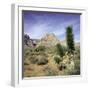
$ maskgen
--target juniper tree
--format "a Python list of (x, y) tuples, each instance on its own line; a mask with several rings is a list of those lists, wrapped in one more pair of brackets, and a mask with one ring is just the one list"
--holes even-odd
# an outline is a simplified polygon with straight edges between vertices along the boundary
[(75, 49), (74, 43), (74, 39), (73, 30), (71, 26), (68, 26), (66, 29), (66, 38), (68, 51), (71, 53), (73, 53)]

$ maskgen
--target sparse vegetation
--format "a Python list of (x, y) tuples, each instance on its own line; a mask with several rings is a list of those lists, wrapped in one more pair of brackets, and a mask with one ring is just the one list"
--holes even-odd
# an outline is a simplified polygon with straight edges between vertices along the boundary
[(27, 66), (31, 63), (30, 62), (29, 60), (24, 60), (24, 65)]
[(36, 47), (35, 51), (37, 52), (41, 51), (45, 51), (45, 46), (39, 45), (40, 46)]
[(38, 60), (37, 58), (33, 57), (32, 57), (30, 61), (31, 61), (32, 64), (37, 64)]
[(54, 56), (54, 59), (55, 63), (59, 64), (62, 60), (62, 59), (59, 55), (55, 55), (57, 56)]
[(56, 51), (59, 56), (60, 54), (60, 57), (63, 57), (64, 55), (64, 51), (62, 46), (60, 46), (62, 45), (58, 43), (56, 46)]
[[(53, 36), (52, 34), (51, 38), (52, 37), (54, 36), (53, 40), (54, 39), (56, 44), (53, 45), (51, 42), (53, 41), (50, 41), (50, 44), (49, 45), (45, 45), (48, 43), (45, 44), (45, 41), (49, 42), (49, 41), (45, 39), (47, 38), (41, 40), (41, 41), (40, 41), (33, 46), (31, 45), (33, 44), (29, 45), (31, 43), (28, 43), (30, 39), (31, 38), (27, 35), (25, 35), (24, 40), (25, 43), (24, 48), (24, 74), (23, 72), (24, 76), (24, 77), (28, 77), (41, 76), (48, 76), (65, 75), (80, 75), (80, 48), (79, 46), (75, 46), (74, 41), (72, 29), (73, 28), (69, 26), (66, 30), (67, 46), (63, 46), (59, 41), (58, 39), (57, 41), (57, 37), (56, 39), (54, 34)], [(49, 39), (51, 40), (50, 36), (49, 37), (49, 33), (48, 35)], [(44, 40), (44, 44), (41, 43), (43, 42), (40, 42)], [(31, 40), (32, 42), (34, 41), (32, 40)], [(50, 45), (51, 43), (51, 47)], [(53, 42), (54, 44), (54, 41)]]
[(40, 56), (37, 56), (37, 60), (38, 60), (37, 64), (40, 65), (44, 65), (48, 63), (48, 61), (46, 57), (42, 56), (38, 55)]

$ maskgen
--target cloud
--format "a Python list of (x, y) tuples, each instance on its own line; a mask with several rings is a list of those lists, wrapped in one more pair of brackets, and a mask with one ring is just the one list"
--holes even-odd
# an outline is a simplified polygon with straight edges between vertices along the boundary
[(49, 25), (45, 23), (39, 24), (41, 23), (36, 23), (38, 24), (34, 24), (33, 26), (28, 27), (28, 29), (25, 33), (29, 34), (31, 38), (35, 38), (40, 39), (43, 35), (44, 34), (46, 33), (48, 26)]
[[(45, 33), (54, 33), (58, 38), (63, 40), (64, 38), (65, 40), (66, 27), (70, 25), (74, 26), (73, 27), (73, 31), (75, 38), (76, 41), (79, 41), (80, 40), (79, 35), (80, 37), (79, 33), (80, 35), (80, 29), (79, 31), (80, 27), (80, 22), (78, 18), (77, 19), (75, 18), (72, 19), (70, 18), (66, 20), (67, 19), (63, 19), (59, 17), (60, 18), (54, 17), (55, 18), (49, 17), (47, 15), (44, 17), (40, 15), (41, 16), (37, 16), (37, 14), (34, 19), (29, 20), (27, 21), (29, 22), (24, 22), (24, 32), (30, 35), (31, 38), (38, 39), (42, 38)], [(35, 23), (32, 23), (32, 21), (33, 21)], [(34, 21), (32, 20), (36, 20)]]

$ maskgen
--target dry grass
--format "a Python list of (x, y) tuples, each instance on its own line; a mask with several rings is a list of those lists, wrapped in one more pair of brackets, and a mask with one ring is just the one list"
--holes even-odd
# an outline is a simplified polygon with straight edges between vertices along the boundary
[[(80, 60), (78, 57), (75, 58), (79, 60), (75, 60), (75, 69), (73, 71), (68, 69), (68, 68), (61, 70), (59, 68), (61, 62), (58, 64), (56, 63), (53, 57), (54, 57), (55, 53), (52, 53), (53, 49), (50, 53), (50, 50), (48, 54), (48, 50), (47, 52), (36, 52), (34, 53), (33, 51), (30, 55), (30, 53), (27, 49), (26, 51), (25, 54), (26, 52), (24, 59), (24, 71), (23, 76), (26, 77), (32, 77), (47, 76), (51, 76), (66, 75), (70, 75), (74, 74), (75, 75), (80, 73), (79, 69), (80, 71), (80, 62), (79, 64)], [(38, 63), (38, 60), (36, 60), (36, 56), (37, 57), (40, 55), (48, 60), (48, 62), (42, 65), (43, 64), (39, 65)], [(33, 56), (32, 54), (33, 52)], [(77, 54), (76, 56), (78, 56)], [(33, 60), (33, 64), (32, 62)], [(42, 63), (42, 60), (41, 61)]]

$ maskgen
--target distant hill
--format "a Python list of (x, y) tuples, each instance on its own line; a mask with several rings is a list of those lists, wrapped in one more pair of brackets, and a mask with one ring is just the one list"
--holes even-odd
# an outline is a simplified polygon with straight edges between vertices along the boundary
[(40, 42), (37, 44), (42, 45), (44, 45), (48, 47), (56, 45), (58, 43), (60, 43), (60, 40), (55, 36), (56, 35), (52, 33), (49, 33), (45, 34), (45, 36), (41, 38)]
[[(33, 47), (37, 45), (38, 46), (39, 45), (43, 45), (49, 47), (54, 46), (58, 43), (59, 43), (64, 46), (66, 47), (67, 46), (66, 41), (67, 40), (62, 40), (62, 41), (58, 39), (54, 33), (47, 33), (40, 39), (34, 39), (30, 38), (30, 36), (26, 34), (24, 36), (24, 45), (28, 46)], [(80, 47), (80, 43), (78, 42), (79, 43), (75, 43), (75, 47)]]
[(32, 47), (36, 46), (37, 44), (40, 40), (36, 39), (31, 39), (29, 35), (25, 34), (24, 37), (24, 45)]

